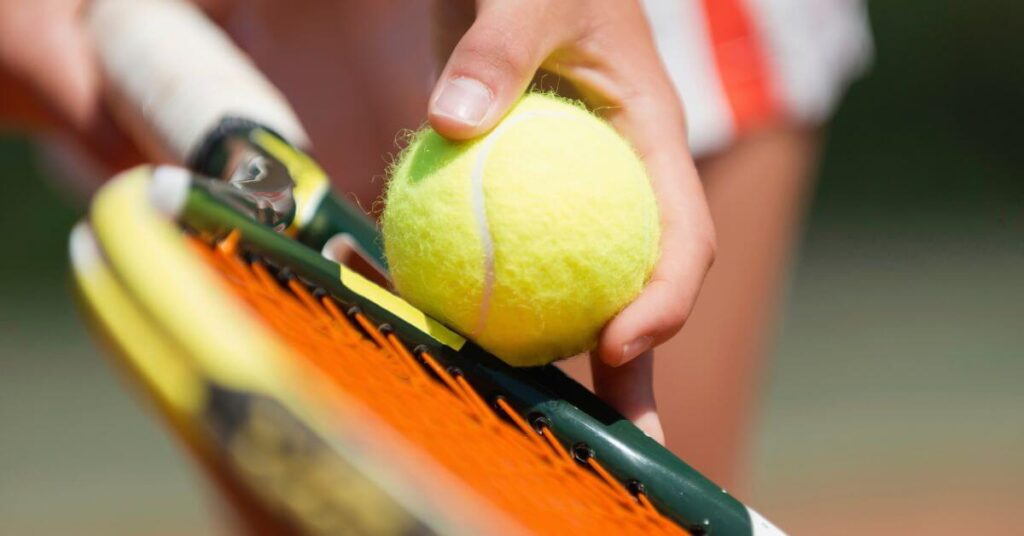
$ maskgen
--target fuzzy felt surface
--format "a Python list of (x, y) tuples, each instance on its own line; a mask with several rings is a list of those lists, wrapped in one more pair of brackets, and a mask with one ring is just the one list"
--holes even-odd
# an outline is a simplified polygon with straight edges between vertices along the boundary
[[(512, 365), (535, 366), (592, 349), (603, 325), (638, 295), (650, 275), (657, 257), (660, 229), (656, 202), (644, 167), (629, 144), (605, 122), (577, 104), (549, 95), (527, 94), (491, 133), (469, 142), (450, 142), (428, 128), (417, 134), (391, 174), (382, 221), (386, 254), (397, 291), (406, 299)], [(482, 190), (474, 201), (474, 172)]]

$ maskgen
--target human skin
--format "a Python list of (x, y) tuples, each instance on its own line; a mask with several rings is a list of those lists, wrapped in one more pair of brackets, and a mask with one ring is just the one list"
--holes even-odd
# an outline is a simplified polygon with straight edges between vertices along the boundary
[[(0, 128), (21, 130), (35, 133), (52, 134), (72, 139), (83, 147), (88, 154), (108, 169), (121, 169), (142, 161), (142, 155), (115, 124), (103, 103), (102, 78), (91, 41), (81, 17), (89, 0), (0, 0)], [(223, 13), (230, 0), (203, 0), (197, 2), (213, 16)]]
[(138, 154), (114, 125), (100, 104), (101, 79), (87, 34), (79, 19), (79, 14), (84, 5), (84, 0), (40, 0), (29, 2), (14, 0), (0, 0), (0, 127), (66, 135), (84, 145), (89, 153), (113, 166), (121, 167), (138, 160)]
[(664, 437), (656, 412), (652, 386), (652, 348), (673, 336), (686, 321), (715, 253), (715, 235), (703, 188), (687, 145), (685, 117), (680, 102), (657, 56), (645, 16), (637, 2), (530, 0), (439, 1), (436, 12), (441, 55), (448, 58), (431, 96), (428, 117), (433, 128), (450, 139), (468, 139), (490, 130), (529, 86), (539, 69), (552, 73), (606, 119), (632, 143), (646, 165), (657, 200), (663, 229), (660, 256), (649, 284), (637, 298), (605, 326), (594, 354), (595, 392), (659, 441)]
[[(815, 129), (781, 121), (745, 136), (723, 151), (698, 160), (718, 238), (717, 257), (686, 326), (675, 336), (657, 348), (653, 378), (659, 413), (665, 429), (667, 447), (718, 484), (742, 495), (746, 484), (744, 462), (759, 405), (762, 381), (777, 319), (781, 293), (816, 173), (820, 133)], [(583, 360), (566, 364), (569, 373), (584, 384), (591, 385), (590, 371)], [(600, 363), (592, 363), (595, 384), (601, 381)]]
[[(668, 428), (668, 445), (702, 468), (731, 481), (756, 387), (759, 356), (772, 322), (772, 304), (799, 208), (786, 183), (807, 180), (814, 151), (792, 148), (787, 136), (770, 128), (757, 136), (758, 152), (746, 140), (697, 164), (715, 220), (728, 245), (757, 240), (763, 246), (740, 256), (735, 245), (714, 270), (688, 328), (659, 348), (656, 368), (650, 351), (619, 367), (597, 358), (592, 364), (597, 392), (655, 437), (662, 435), (650, 385), (655, 382)], [(585, 98), (633, 141), (653, 169), (671, 169), (663, 183), (695, 194), (676, 201), (702, 205), (705, 196), (686, 150), (684, 119), (674, 92), (660, 74), (647, 43), (645, 22), (631, 2), (623, 2), (625, 13), (611, 12), (612, 21), (591, 20), (586, 29), (607, 28), (610, 33), (574, 33), (576, 46), (554, 46), (569, 38), (550, 27), (571, 12), (551, 13), (532, 3), (528, 5), (546, 18), (529, 31), (517, 27), (480, 41), (501, 44), (490, 49), (474, 40), (492, 30), (468, 31), (474, 21), (499, 21), (511, 15), (497, 2), (482, 2), (481, 14), (493, 9), (493, 19), (477, 17), (474, 3), (438, 2), (436, 12), (442, 61), (461, 43), (481, 59), (502, 53), (508, 45), (533, 61), (485, 64), (507, 69), (490, 83), (509, 82), (493, 94), (513, 97), (534, 79), (538, 67), (552, 72), (544, 78)], [(395, 73), (425, 73), (423, 54), (400, 55), (383, 48), (330, 56), (330, 40), (317, 41), (306, 63), (332, 67), (319, 70), (297, 69), (293, 47), (266, 45), (267, 50), (254, 50), (242, 35), (241, 43), (294, 104), (310, 130), (319, 157), (344, 188), (358, 191), (365, 207), (371, 204), (380, 183), (372, 184), (365, 177), (383, 172), (382, 154), (393, 151), (394, 126), (416, 127), (429, 102), (426, 79), (419, 90), (407, 79), (395, 84)], [(76, 24), (83, 0), (45, 0), (30, 2), (0, 1), (0, 123), (70, 134), (113, 170), (140, 159), (106, 115), (89, 43)], [(410, 7), (385, 2), (349, 2), (343, 9), (355, 11), (338, 23), (339, 33), (400, 37), (379, 28)], [(335, 124), (316, 124), (329, 96), (329, 109), (356, 109), (342, 130)], [(356, 153), (338, 141), (339, 132), (376, 132)], [(456, 54), (438, 79), (443, 83), (452, 73), (467, 74), (475, 70)], [(286, 25), (277, 3), (254, 1), (248, 9), (273, 11), (270, 24)], [(230, 2), (206, 2), (207, 6), (232, 29)], [(431, 111), (435, 126), (455, 137), (472, 134), (450, 123)], [(715, 242), (693, 237), (692, 243), (708, 246), (696, 258), (709, 265)], [(679, 321), (689, 317), (687, 299), (680, 299), (670, 307)], [(760, 170), (758, 184), (744, 186), (743, 173), (752, 168)], [(536, 50), (516, 49), (514, 37), (538, 43)], [(366, 114), (369, 97), (385, 101), (404, 100), (398, 107), (374, 102)], [(488, 119), (473, 128), (481, 129), (500, 116), (498, 103)], [(635, 49), (617, 46), (607, 54), (599, 47), (629, 41)], [(332, 84), (338, 78), (362, 80), (350, 87)], [(741, 282), (741, 273), (762, 278), (757, 285)], [(642, 96), (647, 108), (622, 103)], [(286, 43), (292, 35), (272, 32), (271, 38)], [(774, 169), (772, 162), (792, 161), (788, 169)], [(378, 91), (384, 87), (406, 88), (400, 93)], [(562, 36), (551, 41), (534, 37), (538, 34)], [(752, 207), (745, 216), (731, 205)], [(691, 238), (678, 237), (670, 243), (690, 243)], [(351, 39), (334, 44), (338, 47), (352, 47)], [(789, 235), (771, 222), (786, 223)], [(572, 9), (594, 9), (583, 1)], [(286, 9), (298, 16), (307, 10), (299, 8)], [(294, 36), (307, 27), (294, 23)], [(413, 15), (402, 23), (423, 23)], [(604, 344), (614, 354), (618, 343)], [(737, 316), (736, 310), (756, 311)]]
[[(686, 320), (714, 254), (715, 237), (702, 186), (687, 148), (683, 110), (657, 56), (643, 12), (636, 2), (525, 0), (483, 0), (438, 2), (436, 13), (442, 50), (448, 59), (426, 110), (431, 126), (453, 140), (476, 136), (492, 128), (542, 68), (554, 73), (626, 136), (644, 159), (656, 193), (663, 229), (660, 257), (652, 278), (641, 295), (605, 326), (594, 356), (607, 366), (598, 368), (597, 393), (659, 440), (662, 436), (651, 387), (652, 347), (671, 337)], [(4, 99), (18, 105), (0, 112), (1, 117), (40, 129), (60, 131), (77, 139), (114, 170), (139, 160), (138, 155), (111, 122), (101, 102), (101, 81), (88, 37), (79, 21), (83, 0), (44, 0), (33, 3), (0, 0), (4, 39), (0, 43), (1, 85), (18, 98)], [(226, 13), (225, 2), (207, 2), (207, 8)], [(251, 9), (275, 10), (270, 2)], [(364, 61), (361, 71), (374, 74)], [(359, 132), (358, 124), (345, 130)]]

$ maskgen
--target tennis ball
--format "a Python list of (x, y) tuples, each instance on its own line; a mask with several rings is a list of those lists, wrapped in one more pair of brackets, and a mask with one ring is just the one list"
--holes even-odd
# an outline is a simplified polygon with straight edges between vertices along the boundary
[(429, 128), (416, 133), (392, 170), (382, 217), (385, 252), (397, 293), (429, 315), (471, 339), (512, 366), (536, 366), (592, 349), (603, 326), (641, 292), (657, 259), (660, 230), (656, 203), (645, 169), (630, 145), (605, 122), (577, 104), (554, 96), (531, 93), (523, 97), (490, 133), (467, 142), (450, 142)]

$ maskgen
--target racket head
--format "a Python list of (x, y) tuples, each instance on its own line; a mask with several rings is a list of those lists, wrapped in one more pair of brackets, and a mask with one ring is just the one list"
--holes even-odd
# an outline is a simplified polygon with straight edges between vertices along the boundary
[[(106, 96), (117, 120), (154, 159), (184, 164), (237, 185), (251, 179), (237, 163), (260, 160), (274, 178), (284, 169), (294, 184), (294, 211), (275, 208), (275, 217), (287, 226), (286, 232), (317, 251), (341, 232), (349, 235), (381, 275), (387, 270), (375, 227), (358, 209), (330, 195), (326, 175), (300, 148), (309, 149), (309, 141), (290, 106), (238, 48), (191, 3), (173, 0), (93, 0), (84, 14), (104, 77)], [(422, 348), (436, 355), (441, 376), (454, 369), (490, 403), (503, 396), (531, 424), (545, 426), (581, 459), (596, 456), (615, 480), (642, 483), (646, 495), (659, 509), (684, 526), (720, 535), (761, 533), (761, 518), (646, 436), (586, 391), (552, 367), (526, 371), (509, 369), (471, 343), (458, 344), (459, 339), (385, 291), (276, 234), (267, 232), (231, 210), (215, 208), (186, 214), (189, 227), (203, 231), (204, 239), (223, 238), (232, 227), (246, 227), (243, 238), (245, 253), (256, 253), (300, 274), (300, 278), (346, 304), (358, 304), (373, 325), (363, 334), (369, 337), (385, 325), (411, 349)], [(126, 269), (108, 253), (111, 230), (100, 231), (99, 216), (92, 224), (101, 256), (131, 297), (137, 292), (122, 274)], [(245, 187), (275, 201), (281, 188), (271, 180), (266, 191)], [(238, 370), (236, 364), (221, 366), (210, 360), (199, 360), (209, 371)], [(308, 397), (305, 382), (277, 380)], [(147, 269), (151, 275), (175, 266), (151, 261)], [(193, 305), (195, 317), (205, 317), (211, 311)], [(170, 234), (180, 239), (180, 230), (172, 224)], [(264, 377), (262, 373), (253, 372), (242, 376)], [(221, 326), (235, 331), (241, 326)]]
[[(247, 512), (260, 511), (261, 517), (309, 533), (406, 534), (438, 533), (473, 534), (490, 531), (513, 534), (526, 533), (517, 524), (389, 429), (362, 405), (324, 383), (322, 376), (309, 368), (236, 297), (194, 250), (196, 245), (147, 201), (148, 168), (138, 168), (112, 181), (95, 199), (88, 222), (74, 228), (70, 244), (73, 275), (81, 301), (118, 363), (150, 399), (169, 427), (216, 480), (232, 482), (228, 487), (244, 490)], [(457, 509), (453, 505), (472, 505), (467, 513)]]
[(152, 204), (152, 174), (188, 177), (181, 169), (141, 167), (112, 180), (96, 197), (88, 221), (72, 233), (72, 265), (79, 290), (95, 319), (119, 349), (119, 357), (192, 451), (217, 462), (273, 514), (310, 533), (336, 532), (340, 526), (357, 533), (539, 533), (604, 530), (626, 533), (683, 533), (679, 527), (656, 512), (644, 497), (635, 497), (596, 463), (578, 464), (550, 433), (538, 436), (506, 402), (486, 403), (460, 373), (443, 367), (426, 352), (418, 357), (395, 334), (370, 322), (359, 311), (342, 311), (343, 301), (316, 290), (312, 268), (261, 252), (258, 259), (215, 227), (185, 231)]

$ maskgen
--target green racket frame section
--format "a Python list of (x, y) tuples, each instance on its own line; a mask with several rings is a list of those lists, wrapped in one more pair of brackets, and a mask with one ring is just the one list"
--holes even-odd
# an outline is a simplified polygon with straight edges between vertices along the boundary
[(392, 330), (415, 351), (427, 350), (444, 364), (462, 373), (489, 402), (502, 396), (533, 423), (544, 422), (576, 457), (594, 456), (616, 477), (634, 491), (641, 490), (666, 515), (694, 533), (718, 536), (744, 536), (758, 533), (749, 508), (663, 447), (554, 366), (514, 369), (469, 341), (456, 350), (404, 319), (401, 315), (343, 283), (340, 265), (319, 255), (318, 248), (334, 233), (349, 232), (365, 251), (375, 254), (381, 266), (387, 266), (382, 256), (381, 240), (372, 223), (353, 207), (327, 194), (314, 216), (315, 232), (299, 232), (306, 245), (258, 224), (219, 200), (208, 185), (209, 179), (195, 177), (179, 220), (198, 232), (221, 237), (233, 230), (240, 232), (242, 249), (278, 265), (290, 267), (300, 279), (331, 294), (347, 307), (356, 307), (378, 325)]

